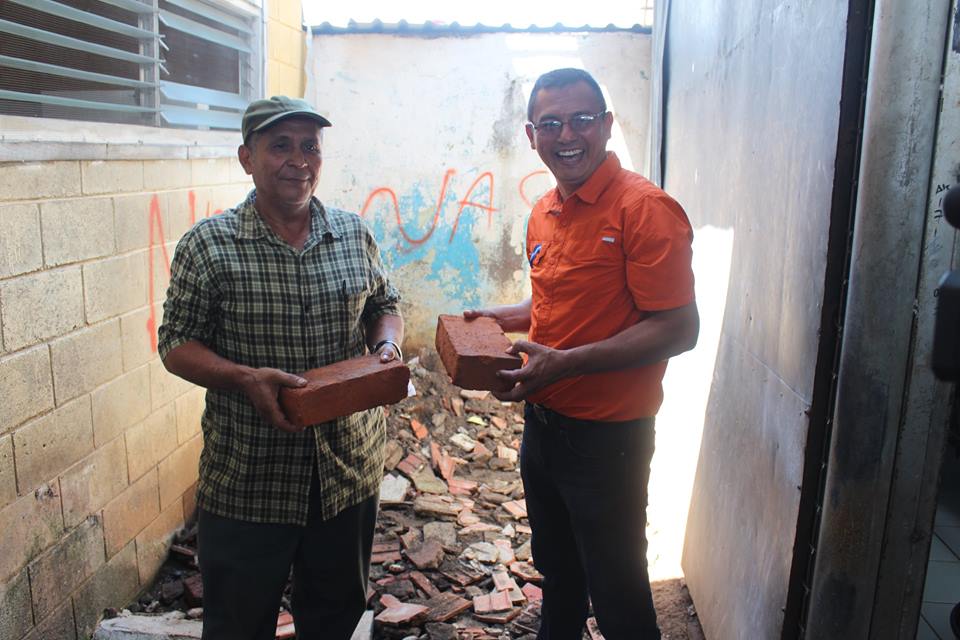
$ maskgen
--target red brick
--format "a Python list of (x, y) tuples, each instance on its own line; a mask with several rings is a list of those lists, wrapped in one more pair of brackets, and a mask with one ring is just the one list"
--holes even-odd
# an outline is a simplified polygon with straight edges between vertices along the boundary
[(411, 604), (402, 604), (398, 606), (388, 607), (375, 618), (377, 621), (385, 625), (392, 626), (411, 625), (417, 623), (425, 618), (429, 610), (426, 606)]
[(496, 591), (491, 593), (474, 597), (473, 602), (474, 610), (476, 614), (485, 614), (506, 611), (512, 609), (512, 603), (508, 592), (500, 592)]
[(514, 518), (519, 519), (527, 517), (527, 513), (525, 500), (517, 500), (504, 503), (502, 505)]
[(427, 596), (432, 597), (439, 595), (440, 591), (436, 587), (424, 574), (418, 571), (410, 571), (410, 579), (415, 583), (417, 587), (421, 589)]
[(521, 588), (521, 590), (529, 602), (537, 602), (542, 600), (542, 589), (534, 584), (528, 583)]
[(471, 601), (456, 595), (450, 592), (437, 593), (423, 604), (428, 607), (427, 621), (436, 622), (445, 622), (452, 619), (469, 610), (472, 605)]
[(196, 573), (184, 578), (183, 582), (185, 593), (185, 601), (192, 607), (198, 607), (202, 606), (203, 600), (203, 588), (200, 574)]
[(416, 419), (411, 419), (410, 423), (414, 434), (418, 440), (422, 440), (428, 436), (428, 430), (421, 422)]
[(505, 625), (520, 615), (522, 609), (514, 608), (500, 613), (476, 614), (473, 615), (476, 620), (490, 624), (494, 624)]
[(288, 638), (293, 638), (296, 634), (292, 615), (287, 612), (283, 612), (278, 615), (275, 638), (281, 640)]
[(309, 381), (303, 388), (283, 388), (280, 393), (280, 403), (289, 420), (300, 427), (322, 423), (366, 409), (398, 402), (406, 397), (410, 372), (406, 365), (398, 360), (382, 364), (378, 355), (367, 355), (308, 371), (301, 375)]
[(533, 565), (528, 562), (524, 562), (516, 561), (509, 564), (510, 572), (516, 576), (527, 582), (541, 582), (543, 577), (536, 569)]
[(522, 359), (505, 353), (511, 343), (494, 319), (482, 317), (467, 321), (462, 316), (440, 315), (435, 339), (436, 347), (442, 361), (454, 384), (464, 389), (507, 391), (512, 386), (496, 376), (496, 371), (516, 369), (522, 367)]
[(445, 554), (441, 545), (436, 539), (429, 539), (424, 541), (422, 545), (406, 550), (407, 558), (419, 569), (437, 569), (443, 561)]
[(469, 495), (474, 491), (475, 491), (478, 485), (475, 481), (453, 477), (448, 480), (448, 485), (450, 493), (456, 495)]

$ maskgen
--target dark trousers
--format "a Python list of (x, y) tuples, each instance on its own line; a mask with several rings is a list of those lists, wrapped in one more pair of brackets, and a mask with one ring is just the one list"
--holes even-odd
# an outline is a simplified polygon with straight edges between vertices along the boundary
[(298, 640), (349, 640), (365, 608), (371, 548), (378, 506), (376, 494), (327, 521), (320, 520), (318, 501), (319, 487), (316, 481), (312, 485), (309, 517), (307, 526), (255, 523), (226, 518), (201, 510), (198, 517), (198, 554), (204, 592), (203, 640), (273, 640), (283, 590), (293, 568), (293, 588), (291, 604)]
[(654, 419), (650, 418), (618, 423), (576, 420), (530, 403), (525, 407), (525, 425), (520, 458), (528, 514), (532, 532), (532, 549), (535, 565), (544, 576), (541, 625), (537, 640), (580, 640), (588, 613), (588, 603), (592, 602), (598, 625), (606, 640), (660, 640), (647, 570), (645, 529), (649, 470), (654, 448)]

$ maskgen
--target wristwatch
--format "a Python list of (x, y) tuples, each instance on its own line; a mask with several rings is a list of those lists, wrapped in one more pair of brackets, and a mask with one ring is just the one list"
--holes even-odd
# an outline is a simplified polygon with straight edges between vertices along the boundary
[(403, 359), (403, 354), (401, 349), (399, 345), (395, 342), (391, 340), (380, 340), (375, 346), (373, 350), (374, 353), (378, 352), (382, 346), (389, 344), (389, 345), (393, 346), (398, 358), (402, 363)]

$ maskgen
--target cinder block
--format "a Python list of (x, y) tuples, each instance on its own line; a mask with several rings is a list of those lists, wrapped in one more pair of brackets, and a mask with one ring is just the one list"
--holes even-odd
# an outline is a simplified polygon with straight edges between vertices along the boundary
[(225, 184), (230, 182), (230, 169), (232, 164), (239, 163), (235, 157), (233, 158), (221, 158), (195, 159), (191, 160), (192, 172), (192, 185), (196, 186), (203, 185), (216, 185)]
[(231, 182), (239, 184), (247, 185), (246, 193), (248, 193), (253, 186), (252, 177), (247, 174), (245, 170), (239, 162), (231, 164), (231, 173), (230, 178)]
[(171, 455), (160, 462), (158, 468), (161, 508), (165, 509), (179, 499), (198, 480), (198, 463), (203, 444), (201, 436), (197, 435), (191, 440), (177, 448)]
[(160, 210), (161, 226), (151, 220), (151, 194), (134, 194), (113, 197), (114, 225), (117, 251), (122, 253), (139, 249), (145, 249), (149, 246), (150, 238), (150, 226), (152, 222), (155, 226), (153, 230), (155, 241), (160, 242), (160, 231), (167, 226)]
[(18, 490), (21, 495), (34, 490), (37, 486), (54, 478), (73, 464), (93, 451), (93, 433), (89, 396), (84, 396), (62, 406), (50, 413), (28, 423), (13, 433)]
[(27, 200), (76, 196), (81, 195), (81, 176), (79, 163), (74, 161), (60, 162), (49, 162), (23, 163), (18, 162), (0, 163), (0, 192), (5, 200)]
[(59, 497), (51, 487), (43, 487), (20, 498), (0, 511), (0, 532), (3, 532), (3, 553), (0, 553), (0, 583), (5, 583), (31, 560), (37, 556), (59, 539), (64, 529)]
[(178, 443), (183, 444), (201, 431), (201, 420), (205, 405), (205, 399), (206, 389), (196, 387), (185, 394), (176, 399), (177, 423)]
[(71, 592), (105, 563), (102, 525), (96, 517), (90, 517), (49, 550), (32, 562), (29, 566), (30, 583), (35, 616), (39, 619), (47, 617), (61, 604), (68, 599)]
[(160, 359), (156, 358), (150, 362), (151, 394), (151, 405), (154, 410), (173, 402), (177, 398), (193, 389), (195, 385), (183, 379), (168, 372), (164, 367)]
[(13, 453), (12, 436), (8, 435), (0, 437), (0, 510), (15, 500), (17, 496)]
[(177, 447), (177, 431), (175, 407), (171, 402), (151, 414), (142, 422), (127, 429), (125, 434), (127, 454), (127, 464), (131, 481), (135, 480), (154, 467)]
[(171, 241), (168, 237), (166, 245), (156, 245), (148, 256), (148, 260), (152, 261), (153, 289), (154, 302), (161, 306), (165, 300), (170, 278), (169, 261), (173, 257), (179, 235)]
[[(199, 188), (171, 191), (162, 195), (162, 200), (165, 216), (164, 239), (166, 243), (176, 243), (186, 231), (192, 227), (195, 222), (204, 216), (206, 198), (205, 193), (207, 189)], [(155, 262), (155, 272), (160, 271), (165, 273), (162, 252), (159, 245), (159, 235), (155, 233), (155, 238), (158, 242), (156, 251), (154, 255)], [(172, 248), (167, 248), (167, 254), (171, 259), (173, 255)], [(193, 204), (190, 198), (190, 193), (194, 193)]]
[(30, 630), (33, 626), (30, 595), (30, 586), (27, 575), (27, 571), (23, 570), (6, 583), (0, 583), (0, 638), (20, 638)]
[(156, 470), (151, 470), (103, 507), (103, 518), (107, 555), (111, 557), (124, 547), (160, 513), (159, 504), (159, 490)]
[(141, 366), (108, 382), (91, 393), (94, 436), (94, 443), (98, 447), (112, 440), (130, 426), (145, 419), (150, 413), (149, 394), (150, 390), (149, 367)]
[[(129, 371), (148, 363), (157, 357), (157, 353), (152, 349), (151, 333), (156, 336), (157, 329), (162, 323), (162, 304), (155, 303), (152, 311), (156, 316), (155, 321), (151, 324), (151, 307), (145, 307), (120, 317), (122, 348), (122, 359), (124, 371)], [(146, 394), (143, 398), (149, 398)]]
[(23, 640), (76, 640), (76, 627), (73, 612), (72, 602), (68, 599), (65, 603), (46, 618), (39, 621), (33, 631), (23, 638)]
[(66, 201), (51, 201), (41, 203), (41, 226), (43, 237), (43, 249), (44, 261), (47, 266), (55, 266), (109, 255), (115, 253), (115, 238), (113, 204), (110, 198), (86, 198)]
[(143, 187), (145, 191), (165, 190), (189, 187), (191, 183), (191, 168), (189, 160), (175, 159), (169, 160), (152, 160), (143, 162)]
[(95, 629), (104, 609), (127, 603), (133, 599), (139, 589), (137, 563), (135, 544), (131, 542), (99, 569), (73, 596), (74, 613), (76, 618), (76, 631), (79, 638), (89, 638)]
[(83, 265), (83, 288), (87, 322), (93, 323), (128, 312), (141, 307), (148, 302), (148, 290), (147, 251), (139, 252), (95, 261)]
[(300, 63), (302, 36), (299, 28), (292, 25), (272, 20), (268, 25), (267, 41), (269, 58), (290, 66), (296, 66)]
[(136, 192), (144, 190), (144, 178), (143, 161), (107, 161), (95, 160), (81, 162), (81, 174), (83, 194), (94, 194)]
[(379, 356), (370, 354), (308, 371), (302, 375), (308, 380), (307, 386), (297, 389), (285, 388), (280, 391), (280, 402), (289, 420), (295, 424), (304, 426), (317, 424), (373, 407), (396, 403), (406, 397), (410, 372), (405, 364), (397, 360), (384, 364), (380, 362)]
[(83, 309), (83, 287), (80, 267), (71, 267), (19, 276), (0, 283), (0, 307), (6, 350), (14, 351), (66, 333), (84, 324)]
[(122, 370), (120, 331), (119, 320), (115, 319), (73, 333), (50, 343), (54, 384), (55, 398), (58, 405), (95, 388), (120, 375)]
[(183, 515), (182, 501), (178, 499), (162, 511), (159, 516), (144, 529), (135, 539), (136, 543), (139, 581), (142, 586), (147, 586), (152, 582), (168, 554), (171, 539), (176, 530), (182, 527), (184, 522)]
[(125, 442), (123, 437), (117, 437), (99, 448), (69, 469), (60, 478), (60, 490), (65, 524), (68, 528), (75, 526), (84, 520), (88, 515), (96, 512), (109, 501), (121, 493), (128, 486), (128, 475)]
[(54, 406), (53, 386), (51, 375), (49, 351), (47, 345), (41, 345), (4, 358), (0, 358), (0, 396), (3, 400), (0, 404), (0, 434), (9, 431), (28, 419)]
[(494, 319), (483, 317), (467, 321), (462, 316), (439, 315), (435, 341), (436, 347), (442, 361), (454, 384), (464, 389), (509, 391), (511, 386), (496, 376), (496, 371), (517, 369), (522, 366), (521, 358), (504, 353), (511, 343)]
[(39, 208), (36, 204), (18, 204), (14, 205), (0, 206), (0, 279), (36, 270), (42, 267), (43, 263)]

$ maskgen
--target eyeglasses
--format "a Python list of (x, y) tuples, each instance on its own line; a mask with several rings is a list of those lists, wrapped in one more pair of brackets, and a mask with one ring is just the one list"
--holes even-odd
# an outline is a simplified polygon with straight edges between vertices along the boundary
[(580, 133), (587, 131), (597, 121), (605, 116), (607, 112), (603, 111), (593, 114), (578, 114), (571, 117), (566, 121), (555, 119), (544, 120), (536, 124), (532, 123), (530, 124), (539, 135), (545, 137), (555, 137), (559, 136), (565, 123), (575, 132)]

